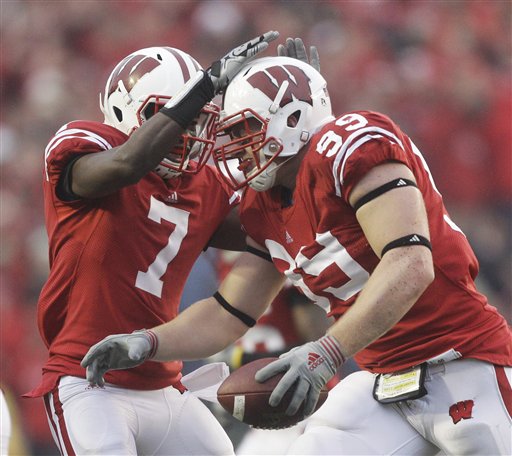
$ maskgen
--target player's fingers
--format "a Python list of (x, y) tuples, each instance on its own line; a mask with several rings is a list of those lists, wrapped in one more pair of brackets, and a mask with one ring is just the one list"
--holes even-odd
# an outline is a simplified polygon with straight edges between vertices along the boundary
[(288, 56), (292, 58), (297, 58), (297, 56), (295, 48), (295, 42), (293, 38), (287, 38), (286, 41), (286, 45)]
[(279, 404), (286, 393), (294, 384), (297, 380), (297, 376), (295, 372), (288, 370), (284, 375), (278, 383), (272, 392), (269, 399), (269, 403), (273, 408)]
[(269, 44), (266, 42), (261, 42), (263, 43), (259, 43), (255, 46), (249, 49), (248, 50), (247, 55), (248, 57), (252, 57), (258, 54), (268, 48)]
[(87, 353), (84, 357), (80, 363), (81, 367), (86, 368), (90, 363), (90, 356), (91, 358), (90, 352), (87, 352)]
[(315, 46), (311, 46), (310, 49), (310, 64), (313, 68), (319, 72), (320, 72), (320, 59), (319, 55), (318, 50)]
[[(243, 50), (247, 51), (251, 49), (258, 48), (260, 51), (265, 49), (268, 45), (268, 43), (274, 40), (279, 36), (279, 32), (275, 31), (269, 31), (265, 33), (248, 41), (237, 48), (239, 50)], [(266, 45), (263, 47), (258, 47), (262, 45)]]
[(285, 46), (283, 44), (279, 44), (277, 48), (277, 52), (278, 56), (282, 56), (286, 57), (287, 56), (287, 52)]
[(269, 31), (265, 33), (259, 38), (259, 39), (267, 43), (268, 43), (278, 38), (279, 36), (279, 32), (277, 31)]
[(305, 417), (311, 415), (314, 411), (317, 403), (319, 399), (319, 391), (312, 387), (311, 387), (305, 401), (304, 410)]
[(255, 376), (255, 380), (260, 383), (264, 382), (271, 377), (287, 369), (289, 365), (288, 361), (284, 359), (278, 359), (274, 361), (256, 372)]
[(291, 416), (296, 414), (307, 395), (310, 388), (310, 384), (307, 380), (303, 378), (299, 378), (295, 387), (291, 401), (287, 408), (286, 413), (287, 415)]
[(113, 345), (115, 344), (115, 340), (113, 341), (114, 336), (110, 336), (97, 343), (90, 348), (84, 357), (81, 363), (82, 367), (86, 367), (87, 365), (91, 364), (94, 359), (102, 358), (107, 356), (112, 349)]
[(97, 385), (101, 387), (104, 385), (103, 374), (105, 371), (100, 368), (100, 361), (96, 358), (92, 363), (92, 364), (87, 366), (86, 373), (86, 378), (89, 383), (93, 386)]
[(304, 62), (308, 62), (308, 59), (305, 46), (301, 38), (295, 38), (294, 42), (294, 46), (296, 55), (296, 58)]

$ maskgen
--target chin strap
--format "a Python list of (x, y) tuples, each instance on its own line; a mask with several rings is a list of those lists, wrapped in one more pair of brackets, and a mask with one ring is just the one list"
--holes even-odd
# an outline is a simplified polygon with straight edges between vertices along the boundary
[(268, 190), (274, 186), (277, 178), (277, 171), (292, 158), (296, 155), (292, 155), (282, 162), (278, 164), (274, 161), (269, 164), (262, 172), (248, 182), (249, 186), (256, 191), (261, 192)]

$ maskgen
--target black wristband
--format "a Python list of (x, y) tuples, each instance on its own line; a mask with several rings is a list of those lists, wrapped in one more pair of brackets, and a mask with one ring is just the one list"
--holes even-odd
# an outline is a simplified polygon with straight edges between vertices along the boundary
[(183, 93), (179, 93), (168, 102), (159, 112), (169, 117), (174, 120), (185, 130), (197, 116), (206, 103), (212, 100), (215, 94), (213, 84), (209, 75), (205, 72), (201, 70), (202, 77), (192, 84), (190, 88)]

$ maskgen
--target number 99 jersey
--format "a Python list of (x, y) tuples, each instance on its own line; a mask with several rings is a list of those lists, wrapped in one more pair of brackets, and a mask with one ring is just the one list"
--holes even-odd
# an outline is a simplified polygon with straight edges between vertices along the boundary
[(417, 147), (391, 120), (382, 114), (366, 111), (357, 111), (342, 116), (326, 125), (313, 136), (298, 172), (292, 204), (283, 204), (282, 187), (259, 193), (247, 187), (242, 200), (241, 213), (242, 222), (249, 236), (268, 249), (276, 267), (309, 297), (338, 319), (353, 303), (379, 261), (367, 241), (348, 200), (351, 190), (370, 169), (388, 161), (402, 162), (413, 172), (427, 209), (435, 270), (435, 279), (409, 312), (387, 333), (356, 355), (355, 359), (362, 368), (375, 372), (391, 372), (415, 365), (451, 349), (459, 351), (462, 355), (501, 365), (512, 365), (512, 338), (506, 321), (476, 288), (474, 281), (478, 271), (478, 262), (464, 234), (449, 217), (426, 163)]

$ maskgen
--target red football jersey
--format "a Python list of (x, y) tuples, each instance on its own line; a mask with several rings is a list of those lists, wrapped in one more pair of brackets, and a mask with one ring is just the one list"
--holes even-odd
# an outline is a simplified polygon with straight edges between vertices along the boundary
[(351, 306), (379, 261), (369, 245), (347, 198), (357, 182), (373, 167), (387, 161), (401, 162), (412, 170), (424, 199), (428, 215), (435, 270), (435, 280), (405, 316), (388, 332), (356, 355), (355, 359), (362, 368), (375, 372), (391, 372), (415, 365), (453, 348), (466, 357), (477, 358), (501, 365), (512, 365), (512, 334), (505, 320), (476, 289), (474, 280), (478, 272), (478, 262), (465, 236), (449, 217), (426, 163), (417, 147), (388, 117), (374, 112), (360, 111), (344, 115), (326, 125), (313, 136), (307, 153), (299, 170), (292, 204), (284, 208), (282, 190), (279, 186), (261, 194), (249, 188), (243, 194), (241, 209), (242, 223), (250, 236), (257, 242), (267, 247), (277, 268), (282, 272), (311, 299), (338, 318)]
[[(239, 201), (239, 196), (227, 187), (213, 167), (207, 166), (194, 176), (186, 175), (166, 182), (152, 171), (137, 183), (105, 197), (64, 202), (56, 196), (56, 186), (66, 164), (78, 154), (98, 153), (123, 144), (128, 137), (116, 129), (97, 122), (76, 121), (61, 127), (45, 150), (44, 191), (45, 218), (49, 239), (50, 275), (42, 290), (38, 304), (38, 322), (40, 333), (49, 350), (49, 358), (43, 369), (43, 382), (31, 395), (39, 395), (47, 392), (61, 375), (86, 376), (79, 363), (91, 346), (110, 334), (131, 332), (137, 329), (153, 327), (173, 319), (177, 314), (183, 288), (193, 264), (225, 217)], [(182, 362), (147, 362), (133, 369), (111, 371), (105, 375), (105, 381), (133, 389), (158, 389), (178, 382), (181, 377)]]

